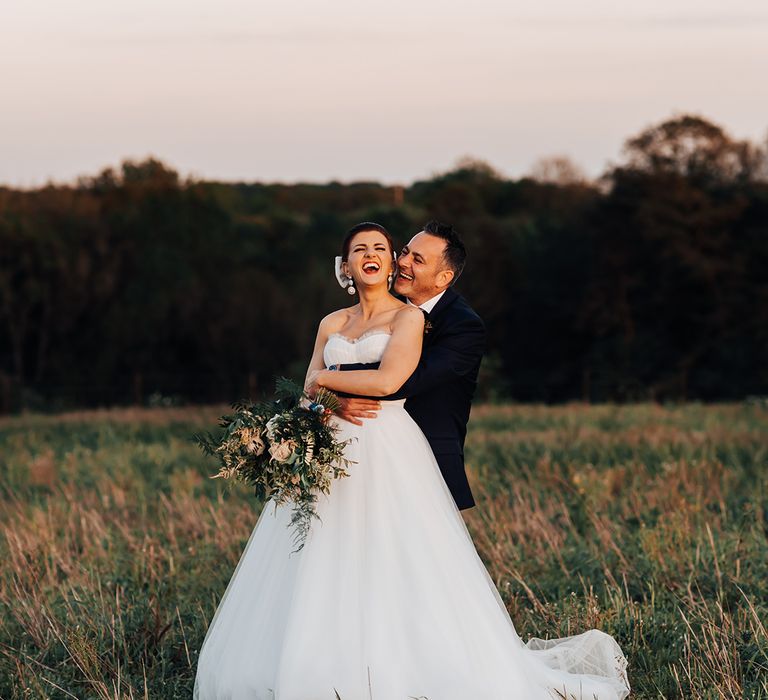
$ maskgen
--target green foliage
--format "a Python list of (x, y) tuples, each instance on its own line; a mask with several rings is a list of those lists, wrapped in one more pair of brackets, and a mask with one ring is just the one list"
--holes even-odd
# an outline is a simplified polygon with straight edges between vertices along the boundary
[(140, 405), (157, 396), (178, 402), (229, 401), (235, 396), (268, 394), (275, 374), (302, 376), (320, 317), (350, 302), (333, 278), (332, 263), (347, 227), (362, 220), (381, 220), (402, 245), (431, 217), (452, 222), (465, 239), (470, 257), (458, 285), (487, 323), (493, 366), (484, 376), (483, 395), (535, 401), (733, 399), (768, 393), (768, 160), (764, 149), (736, 139), (700, 117), (682, 116), (652, 126), (627, 141), (626, 158), (597, 182), (508, 180), (483, 163), (464, 161), (453, 170), (403, 188), (372, 183), (278, 185), (185, 181), (158, 161), (132, 162), (69, 186), (22, 191), (0, 188), (0, 411), (134, 403)]

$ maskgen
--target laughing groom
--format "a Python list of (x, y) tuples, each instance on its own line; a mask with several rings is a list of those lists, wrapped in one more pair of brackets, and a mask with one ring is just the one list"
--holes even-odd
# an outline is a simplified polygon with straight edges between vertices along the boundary
[[(433, 451), (445, 481), (459, 509), (467, 509), (475, 505), (466, 474), (464, 462), (464, 445), (471, 404), (476, 388), (478, 372), (485, 346), (485, 330), (483, 322), (462, 296), (451, 288), (465, 266), (466, 248), (452, 226), (431, 221), (405, 245), (398, 257), (398, 271), (393, 290), (426, 313), (424, 342), (420, 361), (415, 371), (397, 393), (382, 400), (406, 399), (405, 408), (424, 433)], [(380, 401), (368, 398), (354, 397), (344, 399), (338, 416), (361, 425), (361, 419), (375, 418)], [(343, 364), (342, 370), (371, 369), (379, 366), (375, 364)]]

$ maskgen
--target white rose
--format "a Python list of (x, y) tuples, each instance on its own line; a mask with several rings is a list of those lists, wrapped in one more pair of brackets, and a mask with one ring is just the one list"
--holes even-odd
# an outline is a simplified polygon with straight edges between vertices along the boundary
[(297, 444), (292, 440), (283, 440), (276, 444), (274, 444), (270, 447), (269, 451), (272, 458), (279, 462), (287, 462), (292, 457)]

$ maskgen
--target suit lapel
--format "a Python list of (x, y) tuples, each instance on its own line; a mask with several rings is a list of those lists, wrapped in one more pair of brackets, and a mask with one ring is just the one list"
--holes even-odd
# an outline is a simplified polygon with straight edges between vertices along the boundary
[(433, 324), (437, 321), (442, 314), (456, 299), (459, 295), (449, 286), (445, 291), (443, 295), (429, 314), (429, 318), (432, 320)]
[(426, 318), (424, 347), (431, 345), (436, 331), (439, 330), (445, 315), (445, 311), (451, 306), (458, 296), (456, 292), (448, 288), (435, 306), (432, 311), (427, 314), (425, 313)]

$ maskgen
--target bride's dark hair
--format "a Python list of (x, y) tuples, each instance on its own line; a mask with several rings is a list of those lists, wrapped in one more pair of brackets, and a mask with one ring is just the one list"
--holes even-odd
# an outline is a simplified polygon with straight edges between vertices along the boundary
[(390, 252), (394, 257), (395, 245), (391, 236), (385, 227), (379, 224), (372, 222), (362, 222), (352, 227), (347, 233), (342, 244), (342, 260), (345, 261), (347, 260), (353, 238), (359, 233), (372, 230), (379, 232), (386, 238), (390, 249)]

